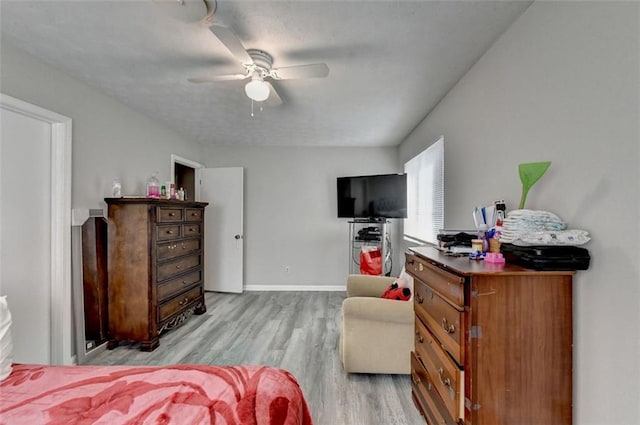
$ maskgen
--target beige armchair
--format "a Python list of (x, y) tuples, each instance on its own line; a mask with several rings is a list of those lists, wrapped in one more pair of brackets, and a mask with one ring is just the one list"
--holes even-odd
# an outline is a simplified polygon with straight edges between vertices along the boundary
[(364, 275), (350, 275), (347, 280), (347, 296), (342, 305), (342, 328), (339, 346), (339, 352), (345, 371), (349, 373), (410, 374), (410, 356), (414, 343), (414, 323), (413, 302), (384, 299), (380, 297), (396, 278)]

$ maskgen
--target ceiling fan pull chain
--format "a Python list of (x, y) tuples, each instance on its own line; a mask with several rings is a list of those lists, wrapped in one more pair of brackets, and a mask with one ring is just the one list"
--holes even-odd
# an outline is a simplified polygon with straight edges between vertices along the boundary
[(254, 102), (252, 98), (251, 103), (251, 117), (254, 117)]

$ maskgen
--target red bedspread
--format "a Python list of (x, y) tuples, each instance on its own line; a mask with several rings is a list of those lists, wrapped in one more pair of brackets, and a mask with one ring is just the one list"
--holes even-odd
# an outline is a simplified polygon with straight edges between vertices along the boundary
[(187, 425), (204, 424), (227, 425), (313, 425), (303, 393), (295, 379), (288, 371), (268, 367), (250, 366), (218, 367), (201, 365), (141, 366), (42, 366), (14, 364), (12, 374), (0, 384), (0, 425), (26, 424), (30, 425), (59, 424), (122, 424)]

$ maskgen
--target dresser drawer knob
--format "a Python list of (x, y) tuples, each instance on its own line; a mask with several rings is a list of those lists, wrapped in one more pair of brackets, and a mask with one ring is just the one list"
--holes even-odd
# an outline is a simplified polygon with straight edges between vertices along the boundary
[(179, 305), (183, 305), (188, 302), (188, 298), (185, 297), (183, 301), (182, 299), (179, 303)]
[(422, 272), (424, 269), (424, 267), (422, 263), (419, 263), (418, 266), (418, 270)]
[(195, 232), (195, 228), (189, 228), (189, 232)]
[(177, 268), (175, 269), (180, 269), (181, 267), (181, 265), (179, 264), (175, 266)]
[(167, 230), (166, 233), (170, 235), (174, 234), (173, 233), (173, 231), (171, 230)]
[(450, 388), (451, 382), (449, 378), (443, 379), (443, 377), (444, 371), (442, 367), (438, 369), (439, 379), (442, 384)]
[(172, 217), (176, 215), (175, 212), (170, 212), (169, 215), (170, 216)]
[(183, 285), (187, 285), (188, 283), (188, 281), (184, 280), (182, 282)]
[(183, 250), (187, 248), (186, 247), (184, 243), (181, 244)]
[(419, 377), (414, 373), (411, 374), (412, 379), (412, 383), (413, 381), (414, 385), (416, 385), (420, 384), (421, 381)]
[(424, 338), (423, 337), (420, 333), (421, 332), (417, 331), (415, 332), (416, 338), (416, 339), (419, 343), (423, 343), (424, 342)]
[(455, 327), (453, 324), (449, 324), (447, 327), (447, 319), (443, 317), (441, 321), (442, 328), (447, 334), (451, 334), (455, 332)]
[(192, 211), (191, 216), (194, 217), (198, 216), (198, 213), (197, 212), (193, 212)]
[(416, 294), (416, 300), (418, 304), (423, 304), (424, 300), (425, 299), (418, 294)]

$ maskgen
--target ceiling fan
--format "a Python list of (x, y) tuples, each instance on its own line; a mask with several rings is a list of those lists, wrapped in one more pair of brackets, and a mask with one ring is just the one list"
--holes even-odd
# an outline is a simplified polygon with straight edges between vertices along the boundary
[(267, 52), (257, 49), (245, 49), (238, 37), (228, 28), (215, 24), (209, 27), (211, 31), (239, 61), (246, 72), (237, 74), (217, 75), (199, 78), (189, 78), (188, 81), (195, 83), (206, 83), (223, 81), (251, 79), (245, 86), (245, 94), (254, 101), (261, 102), (265, 101), (269, 105), (281, 105), (282, 100), (271, 83), (266, 79), (279, 80), (313, 78), (322, 78), (327, 76), (329, 72), (328, 66), (323, 63), (318, 63), (277, 68), (272, 68), (273, 58)]

